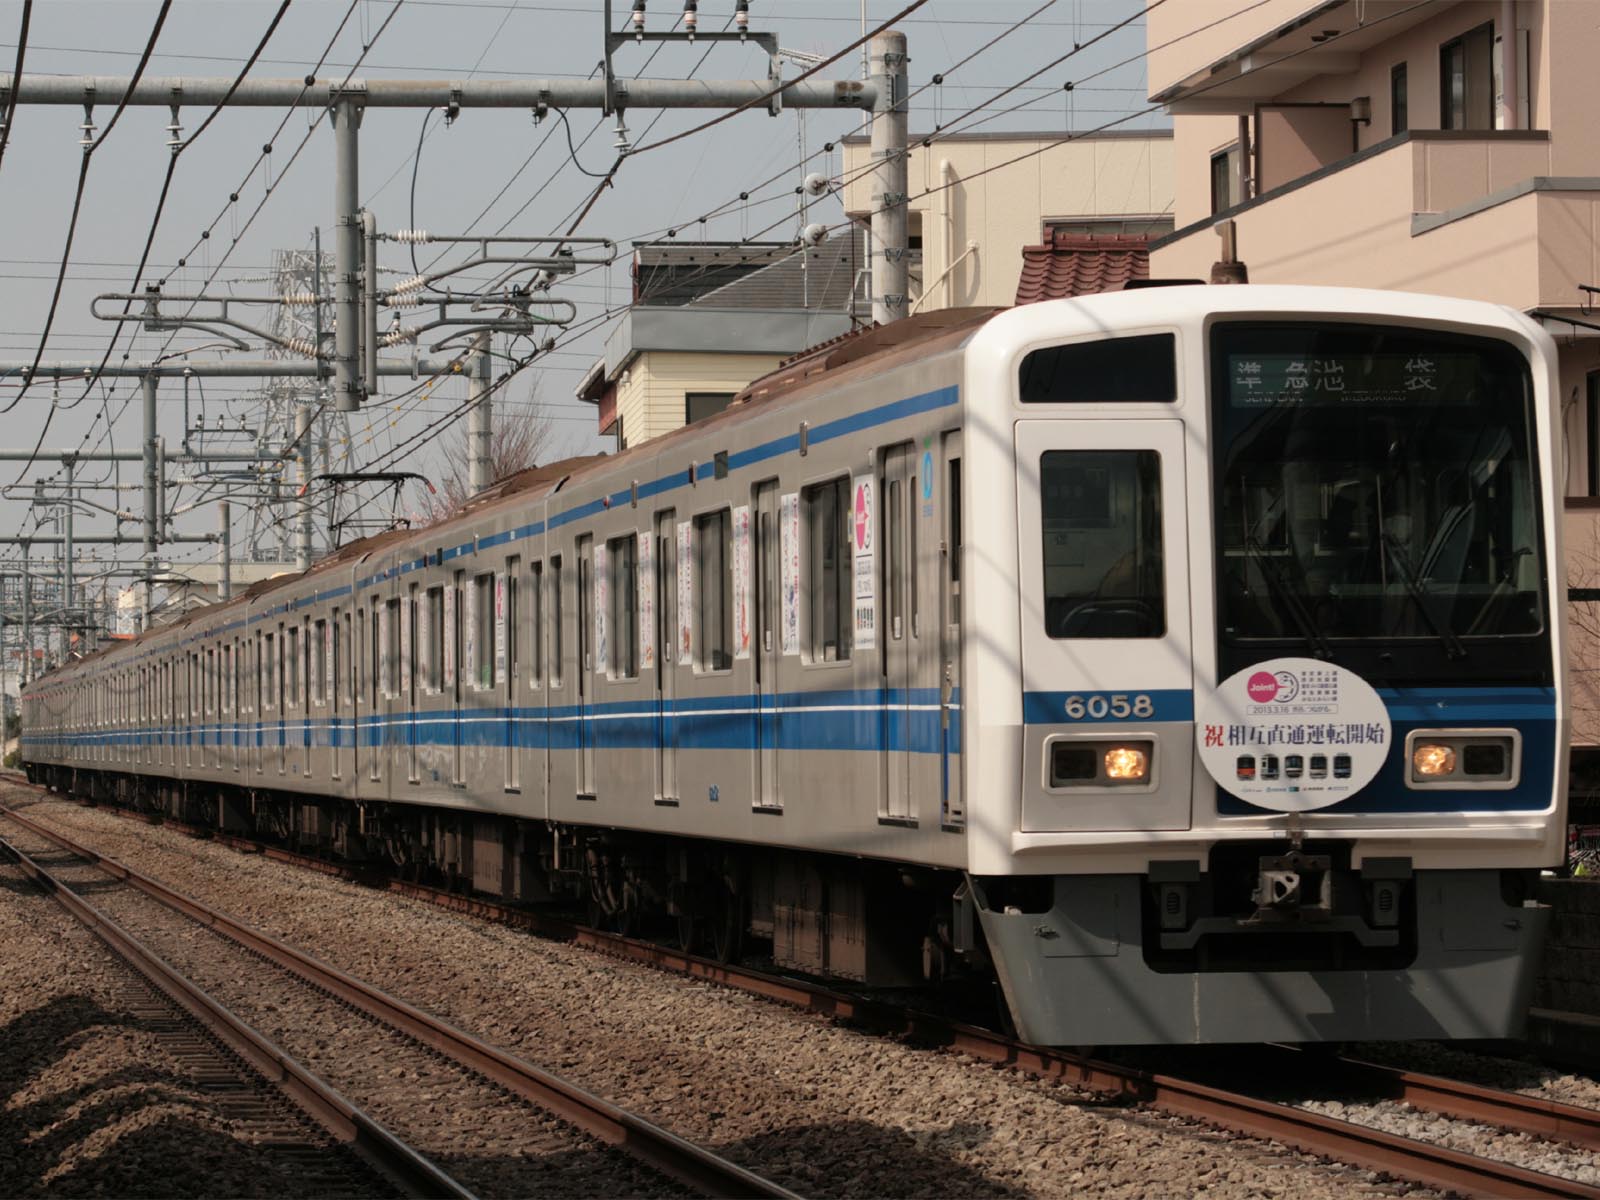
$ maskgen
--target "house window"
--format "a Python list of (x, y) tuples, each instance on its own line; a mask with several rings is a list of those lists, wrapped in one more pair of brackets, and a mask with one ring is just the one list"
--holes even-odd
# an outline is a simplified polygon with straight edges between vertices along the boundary
[(731, 589), (731, 522), (728, 509), (695, 517), (695, 545), (696, 669), (700, 671), (724, 670), (732, 668)]
[(1406, 132), (1409, 128), (1408, 115), (1408, 94), (1407, 63), (1398, 63), (1391, 69), (1391, 136)]
[(850, 659), (852, 603), (851, 561), (848, 549), (848, 531), (850, 483), (846, 476), (826, 483), (810, 486), (802, 490), (802, 504), (806, 533), (806, 566), (805, 581), (809, 614), (807, 656), (812, 663), (843, 661)]
[(1588, 373), (1586, 380), (1586, 400), (1587, 496), (1600, 498), (1600, 370)]
[(715, 415), (728, 408), (736, 393), (730, 392), (690, 392), (685, 395), (685, 424), (692, 424)]
[(1239, 149), (1237, 143), (1213, 154), (1211, 158), (1211, 204), (1213, 213), (1219, 212), (1232, 206), (1236, 201)]
[(1487, 130), (1493, 128), (1494, 90), (1493, 22), (1480, 26), (1443, 45), (1440, 52), (1441, 128), (1447, 130)]
[(638, 674), (638, 625), (637, 618), (636, 537), (632, 533), (606, 542), (609, 564), (609, 611), (607, 615), (610, 638), (608, 672), (611, 679), (632, 679)]

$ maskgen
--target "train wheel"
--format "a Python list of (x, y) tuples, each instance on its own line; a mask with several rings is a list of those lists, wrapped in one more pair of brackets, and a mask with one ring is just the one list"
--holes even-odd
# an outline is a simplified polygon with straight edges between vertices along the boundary
[(718, 961), (725, 964), (734, 962), (738, 957), (742, 948), (744, 928), (742, 895), (723, 887), (718, 890), (710, 920), (711, 955)]
[(693, 953), (697, 940), (697, 923), (693, 913), (686, 911), (680, 911), (675, 918), (675, 942), (676, 948), (685, 953)]

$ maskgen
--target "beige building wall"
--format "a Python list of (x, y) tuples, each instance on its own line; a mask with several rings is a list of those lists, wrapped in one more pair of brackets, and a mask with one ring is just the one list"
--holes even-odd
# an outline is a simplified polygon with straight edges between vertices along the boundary
[[(1046, 222), (1171, 216), (1173, 204), (1173, 141), (1165, 131), (1111, 135), (1089, 135), (1069, 141), (1039, 135), (950, 137), (911, 151), (908, 172), (913, 234), (921, 231), (921, 285), (930, 293), (918, 311), (970, 305), (1011, 305), (1014, 301), (1022, 264), (1021, 247), (1039, 244)], [(858, 218), (871, 211), (868, 142), (848, 139), (844, 145), (845, 211)]]
[(1152, 97), (1244, 46), (1325, 6), (1325, 0), (1271, 0), (1259, 6), (1247, 6), (1239, 0), (1173, 0), (1149, 11), (1146, 16), (1148, 56), (1147, 73), (1149, 91)]
[(684, 424), (685, 396), (692, 392), (738, 393), (753, 380), (777, 368), (783, 356), (649, 351), (635, 357), (626, 370), (627, 378), (617, 382), (617, 410), (629, 446), (680, 428)]

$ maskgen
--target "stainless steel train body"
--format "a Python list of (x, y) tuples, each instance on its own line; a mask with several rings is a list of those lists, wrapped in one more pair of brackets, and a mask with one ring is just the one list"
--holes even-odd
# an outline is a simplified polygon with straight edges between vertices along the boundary
[[(1530, 990), (1546, 914), (1525, 897), (1528, 875), (1561, 859), (1566, 761), (1554, 351), (1545, 334), (1514, 311), (1464, 301), (1338, 289), (1171, 287), (931, 319), (826, 348), (759, 383), (723, 416), (638, 448), (520, 476), (441, 526), (389, 534), (40, 679), (24, 695), (24, 753), (31, 773), (79, 790), (317, 841), (520, 899), (576, 889), (613, 917), (675, 915), (684, 936), (758, 934), (780, 964), (876, 982), (994, 970), (1022, 1035), (1053, 1044), (1506, 1036), (1518, 1027)], [(1279, 754), (1207, 757), (1208, 712), (1226, 681), (1257, 663), (1305, 662), (1377, 689), (1383, 738), (1370, 782), (1351, 782), (1337, 802), (1253, 798), (1257, 773), (1279, 777)], [(1372, 750), (1354, 747), (1303, 769), (1349, 779)]]

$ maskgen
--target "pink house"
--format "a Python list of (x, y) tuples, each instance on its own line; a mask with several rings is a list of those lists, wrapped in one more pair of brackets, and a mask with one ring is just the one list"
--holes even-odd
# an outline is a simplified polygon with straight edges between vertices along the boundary
[[(1265, 0), (1172, 0), (1148, 6), (1149, 93), (1174, 119), (1175, 230), (1151, 245), (1152, 276), (1205, 278), (1219, 255), (1218, 222), (1230, 219), (1251, 282), (1347, 285), (1447, 294), (1503, 303), (1541, 319), (1560, 347), (1566, 451), (1568, 581), (1576, 597), (1600, 596), (1600, 291), (1600, 119), (1596, 118), (1595, 63), (1600, 56), (1600, 4), (1579, 0)], [(1600, 744), (1600, 604), (1580, 599), (1573, 604), (1572, 679), (1578, 741)]]

